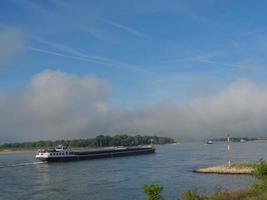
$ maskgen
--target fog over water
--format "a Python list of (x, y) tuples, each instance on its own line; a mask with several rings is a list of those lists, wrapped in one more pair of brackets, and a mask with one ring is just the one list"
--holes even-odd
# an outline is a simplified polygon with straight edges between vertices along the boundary
[(211, 137), (224, 137), (224, 133), (229, 130), (233, 132), (235, 136), (247, 136), (252, 137), (259, 136), (263, 136), (267, 128), (267, 88), (247, 80), (239, 80), (234, 82), (227, 88), (206, 97), (197, 97), (186, 103), (182, 104), (177, 104), (166, 102), (145, 107), (130, 110), (125, 108), (113, 105), (109, 100), (112, 93), (113, 86), (107, 81), (96, 76), (89, 75), (79, 76), (67, 73), (57, 70), (44, 70), (34, 76), (29, 84), (24, 88), (15, 92), (0, 91), (0, 141), (13, 141), (47, 139), (81, 138), (92, 137), (99, 134), (104, 134), (109, 135), (122, 133), (135, 134), (151, 134), (169, 136), (179, 139), (201, 139)]

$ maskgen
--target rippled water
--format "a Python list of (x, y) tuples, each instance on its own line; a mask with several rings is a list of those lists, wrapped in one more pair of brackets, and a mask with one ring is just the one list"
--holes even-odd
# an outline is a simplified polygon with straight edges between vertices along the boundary
[[(220, 143), (209, 145), (198, 143), (186, 143), (174, 145), (158, 146), (155, 154), (148, 155), (83, 161), (62, 163), (45, 163), (35, 162), (33, 154), (16, 154), (0, 155), (0, 199), (6, 200), (27, 199), (41, 200), (54, 199), (60, 200), (77, 199), (108, 200), (125, 200), (144, 199), (142, 185), (156, 182), (165, 187), (164, 196), (168, 199), (176, 199), (181, 196), (182, 192), (193, 187), (197, 187), (203, 192), (210, 192), (216, 186), (220, 186), (224, 188), (242, 188), (254, 183), (256, 180), (249, 176), (244, 176), (201, 174), (191, 173), (194, 168), (223, 164), (226, 162), (226, 143)], [(233, 143), (233, 157), (236, 162), (242, 162), (257, 161), (261, 158), (267, 159), (267, 143), (257, 143), (250, 142), (246, 143)]]

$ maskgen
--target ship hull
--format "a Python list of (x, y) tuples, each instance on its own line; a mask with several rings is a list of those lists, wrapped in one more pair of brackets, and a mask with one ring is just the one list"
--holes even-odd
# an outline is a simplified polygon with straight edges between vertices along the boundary
[(50, 162), (61, 162), (72, 161), (87, 160), (94, 159), (107, 158), (120, 157), (129, 156), (140, 155), (151, 154), (155, 152), (155, 149), (153, 148), (141, 148), (143, 149), (123, 150), (109, 151), (105, 151), (85, 152), (74, 152), (70, 155), (69, 156), (55, 157), (37, 158), (38, 160)]

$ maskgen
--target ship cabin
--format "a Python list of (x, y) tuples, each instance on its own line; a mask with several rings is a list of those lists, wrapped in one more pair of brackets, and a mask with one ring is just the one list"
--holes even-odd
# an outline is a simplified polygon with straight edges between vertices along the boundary
[(54, 148), (52, 149), (45, 149), (39, 150), (37, 156), (36, 154), (36, 159), (42, 160), (44, 161), (48, 159), (46, 158), (52, 158), (63, 157), (67, 157), (73, 154), (73, 152), (69, 149), (65, 148), (63, 145), (59, 145)]

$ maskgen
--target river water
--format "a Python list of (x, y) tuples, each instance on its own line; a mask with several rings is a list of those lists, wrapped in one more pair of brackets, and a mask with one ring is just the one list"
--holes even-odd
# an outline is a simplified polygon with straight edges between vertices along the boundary
[[(197, 174), (191, 172), (194, 168), (217, 165), (226, 163), (227, 156), (227, 147), (226, 143), (217, 143), (210, 145), (206, 145), (202, 143), (183, 143), (174, 145), (156, 146), (156, 154), (137, 156), (81, 161), (76, 162), (56, 163), (44, 163), (36, 162), (32, 153), (22, 154), (12, 154), (0, 155), (0, 200), (48, 200), (52, 199), (61, 200), (84, 200), (88, 199), (97, 200), (135, 200), (144, 199), (143, 188), (143, 184), (160, 183), (164, 188), (164, 195), (167, 200), (178, 199), (184, 191), (196, 187), (203, 193), (211, 192), (216, 186), (231, 189), (244, 188), (256, 182), (254, 178), (244, 175), (237, 176), (233, 175)], [(234, 162), (243, 162), (258, 161), (260, 158), (267, 159), (267, 143), (259, 142), (249, 142), (245, 143), (233, 143), (232, 149)]]

